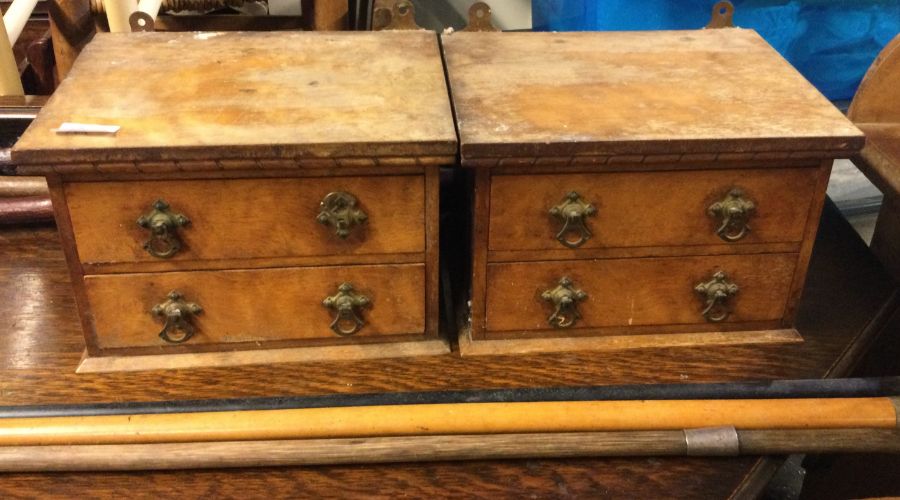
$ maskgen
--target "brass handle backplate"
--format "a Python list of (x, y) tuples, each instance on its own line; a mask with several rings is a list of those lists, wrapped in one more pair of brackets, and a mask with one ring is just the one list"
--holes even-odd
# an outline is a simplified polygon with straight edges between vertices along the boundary
[(583, 200), (577, 192), (573, 191), (568, 193), (563, 201), (549, 210), (550, 215), (562, 221), (562, 227), (556, 235), (556, 239), (565, 246), (571, 248), (577, 248), (584, 244), (593, 235), (586, 224), (586, 217), (595, 215), (598, 211), (593, 205)]
[(184, 215), (171, 211), (169, 204), (160, 198), (152, 204), (152, 210), (138, 219), (137, 224), (141, 227), (150, 230), (150, 239), (144, 243), (143, 248), (154, 257), (161, 258), (169, 258), (176, 254), (182, 247), (182, 243), (176, 229), (190, 224), (190, 220)]
[(194, 335), (195, 329), (191, 321), (192, 317), (201, 313), (204, 309), (198, 304), (185, 301), (182, 294), (177, 291), (172, 291), (167, 295), (167, 299), (163, 302), (154, 306), (150, 311), (153, 315), (164, 319), (164, 326), (158, 335), (166, 342), (176, 344), (186, 342)]
[(720, 223), (715, 233), (723, 240), (729, 242), (735, 242), (745, 237), (750, 232), (749, 219), (756, 211), (756, 204), (745, 196), (742, 190), (738, 188), (732, 188), (722, 200), (716, 202), (709, 206), (707, 211), (710, 216), (718, 219)]
[(555, 288), (544, 291), (540, 296), (546, 301), (550, 302), (554, 308), (553, 313), (547, 318), (550, 325), (556, 328), (568, 328), (574, 325), (581, 316), (577, 308), (577, 302), (587, 299), (587, 293), (574, 287), (571, 279), (567, 277), (562, 277)]
[(341, 191), (336, 191), (328, 194), (324, 197), (320, 203), (320, 212), (317, 217), (317, 221), (322, 224), (334, 227), (335, 233), (339, 238), (344, 239), (348, 237), (352, 228), (365, 222), (368, 218), (367, 214), (357, 207), (358, 202), (356, 197), (349, 193)]
[(335, 311), (335, 317), (329, 326), (337, 335), (344, 336), (349, 336), (358, 332), (366, 323), (359, 313), (358, 309), (369, 306), (372, 301), (366, 296), (355, 292), (352, 284), (346, 282), (339, 285), (338, 291), (335, 295), (327, 297), (322, 301), (324, 306)]
[(727, 319), (730, 314), (727, 304), (728, 299), (738, 293), (739, 289), (738, 285), (732, 282), (728, 281), (728, 276), (723, 271), (717, 271), (710, 280), (697, 284), (694, 289), (700, 296), (704, 304), (704, 308), (701, 313), (709, 322), (721, 322)]

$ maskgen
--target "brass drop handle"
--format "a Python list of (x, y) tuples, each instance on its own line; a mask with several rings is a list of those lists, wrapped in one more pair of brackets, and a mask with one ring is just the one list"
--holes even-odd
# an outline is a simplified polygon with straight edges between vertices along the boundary
[(177, 291), (171, 291), (164, 302), (156, 305), (150, 310), (153, 315), (164, 319), (164, 326), (158, 335), (167, 343), (179, 344), (187, 341), (194, 335), (195, 329), (190, 319), (204, 311), (199, 304), (185, 301), (182, 294)]
[(342, 239), (346, 239), (354, 226), (360, 225), (365, 222), (368, 218), (367, 214), (357, 206), (358, 202), (357, 198), (353, 195), (349, 193), (341, 191), (337, 191), (327, 194), (320, 203), (320, 212), (317, 217), (317, 221), (322, 224), (334, 227), (336, 235)]
[(701, 312), (708, 322), (721, 322), (727, 319), (730, 314), (727, 304), (728, 299), (738, 293), (739, 289), (738, 285), (728, 280), (727, 274), (721, 271), (716, 271), (710, 280), (697, 284), (694, 289), (700, 296), (704, 304), (704, 308)]
[(750, 230), (749, 219), (754, 213), (756, 209), (756, 204), (745, 196), (742, 190), (737, 187), (729, 191), (723, 199), (710, 205), (707, 211), (710, 216), (718, 219), (720, 223), (715, 233), (726, 242), (735, 242), (745, 237)]
[(577, 308), (577, 303), (586, 299), (588, 295), (584, 291), (574, 288), (572, 280), (567, 277), (562, 277), (555, 288), (542, 292), (541, 297), (546, 301), (550, 302), (554, 308), (553, 313), (547, 318), (550, 325), (556, 328), (568, 328), (574, 325), (581, 316)]
[(171, 211), (169, 204), (161, 199), (154, 201), (151, 211), (137, 219), (137, 225), (150, 231), (150, 239), (144, 243), (143, 248), (154, 257), (161, 258), (169, 258), (173, 256), (181, 249), (183, 245), (176, 229), (189, 225), (190, 221), (185, 215)]
[(593, 235), (586, 224), (586, 217), (597, 214), (597, 209), (591, 204), (583, 200), (577, 192), (573, 191), (568, 193), (563, 201), (549, 210), (549, 214), (562, 222), (562, 227), (556, 235), (556, 239), (565, 246), (571, 248), (577, 248), (584, 244)]
[(324, 306), (335, 311), (335, 315), (333, 320), (329, 326), (337, 335), (344, 336), (349, 336), (355, 334), (365, 325), (365, 321), (360, 315), (358, 310), (371, 304), (371, 300), (366, 296), (355, 292), (352, 284), (345, 282), (338, 285), (338, 291), (335, 295), (327, 297), (322, 301)]

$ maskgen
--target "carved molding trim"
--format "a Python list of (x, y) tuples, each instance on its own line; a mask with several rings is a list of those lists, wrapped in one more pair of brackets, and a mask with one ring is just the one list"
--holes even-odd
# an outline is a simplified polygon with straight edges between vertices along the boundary
[(371, 167), (388, 166), (392, 167), (405, 166), (429, 166), (452, 165), (456, 163), (456, 156), (422, 156), (420, 157), (395, 157), (321, 158), (269, 159), (224, 159), (173, 161), (101, 162), (43, 165), (20, 165), (16, 167), (16, 173), (23, 175), (102, 173), (150, 173), (249, 170), (287, 170), (308, 168)]

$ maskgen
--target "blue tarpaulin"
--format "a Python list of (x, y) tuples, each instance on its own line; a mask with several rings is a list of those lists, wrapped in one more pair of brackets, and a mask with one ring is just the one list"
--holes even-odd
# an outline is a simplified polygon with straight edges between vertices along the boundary
[[(731, 0), (735, 7), (734, 22), (736, 26), (755, 29), (825, 95), (834, 100), (851, 98), (868, 67), (883, 47), (900, 32), (900, 0)], [(704, 26), (709, 19), (714, 0), (532, 0), (533, 29), (547, 31), (696, 29)]]

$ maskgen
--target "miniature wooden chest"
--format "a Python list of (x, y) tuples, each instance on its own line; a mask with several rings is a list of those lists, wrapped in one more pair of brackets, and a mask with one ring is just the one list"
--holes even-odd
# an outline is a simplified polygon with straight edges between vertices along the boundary
[(462, 354), (650, 346), (799, 341), (793, 326), (833, 158), (850, 156), (863, 145), (863, 135), (752, 30), (726, 29), (682, 32), (581, 33), (526, 33), (458, 32), (441, 37), (460, 141), (461, 164), (475, 172), (471, 323), (460, 336)]
[[(80, 372), (443, 353), (449, 348), (438, 336), (438, 166), (454, 163), (457, 145), (438, 44), (433, 32), (368, 33), (205, 33), (99, 34), (81, 54), (73, 70), (13, 150), (20, 172), (47, 174), (88, 346)], [(55, 130), (65, 122), (119, 126), (115, 135), (63, 134)]]

